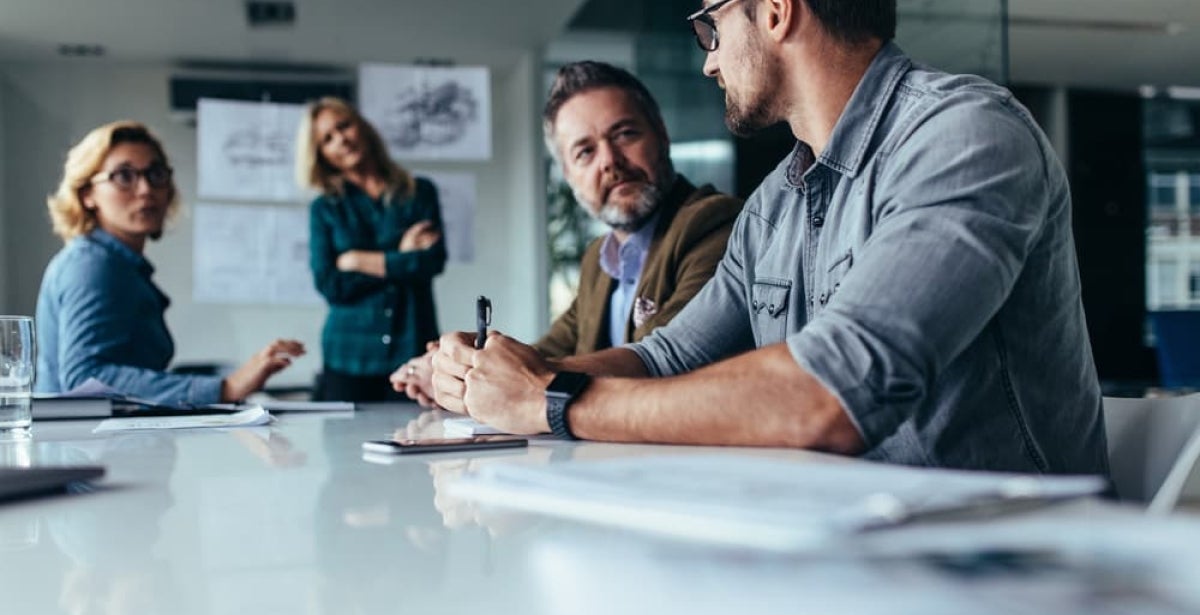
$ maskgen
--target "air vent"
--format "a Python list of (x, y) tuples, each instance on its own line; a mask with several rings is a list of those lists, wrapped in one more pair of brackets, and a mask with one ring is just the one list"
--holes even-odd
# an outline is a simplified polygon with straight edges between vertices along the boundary
[(99, 57), (105, 55), (106, 51), (104, 46), (97, 44), (64, 44), (58, 45), (58, 54), (67, 57)]
[(294, 25), (296, 14), (294, 3), (289, 1), (282, 2), (253, 0), (246, 2), (247, 19), (248, 25), (252, 28), (266, 28), (289, 27)]

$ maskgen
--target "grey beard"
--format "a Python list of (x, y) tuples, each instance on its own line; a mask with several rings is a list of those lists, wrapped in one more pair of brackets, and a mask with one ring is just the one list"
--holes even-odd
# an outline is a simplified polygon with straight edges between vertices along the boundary
[(631, 211), (624, 210), (619, 204), (609, 202), (605, 203), (597, 209), (593, 204), (586, 201), (578, 192), (574, 191), (575, 198), (590, 213), (594, 211), (593, 217), (613, 229), (630, 233), (638, 231), (654, 213), (663, 195), (662, 189), (656, 184), (648, 184), (640, 190)]

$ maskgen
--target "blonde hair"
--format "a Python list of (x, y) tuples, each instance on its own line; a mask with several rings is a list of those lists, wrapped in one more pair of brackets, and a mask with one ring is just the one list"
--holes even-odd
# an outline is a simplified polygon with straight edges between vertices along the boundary
[(415, 191), (415, 182), (410, 173), (391, 159), (382, 138), (372, 125), (368, 122), (346, 101), (335, 97), (324, 97), (309, 104), (300, 125), (296, 143), (296, 179), (301, 186), (316, 189), (325, 194), (342, 194), (344, 180), (341, 171), (328, 162), (320, 153), (320, 147), (315, 134), (315, 120), (320, 113), (327, 110), (349, 118), (356, 123), (366, 147), (365, 155), (380, 175), (388, 187), (388, 192), (408, 196)]
[[(169, 166), (169, 162), (160, 141), (144, 124), (127, 120), (109, 123), (93, 130), (69, 150), (64, 164), (63, 175), (55, 192), (47, 197), (47, 205), (55, 234), (67, 242), (76, 237), (90, 232), (98, 226), (97, 213), (84, 205), (83, 196), (92, 186), (91, 181), (111, 151), (118, 145), (125, 143), (139, 143), (151, 147), (162, 164)], [(178, 192), (172, 177), (167, 212), (168, 220), (175, 214), (179, 206)], [(160, 238), (157, 233), (152, 239)]]

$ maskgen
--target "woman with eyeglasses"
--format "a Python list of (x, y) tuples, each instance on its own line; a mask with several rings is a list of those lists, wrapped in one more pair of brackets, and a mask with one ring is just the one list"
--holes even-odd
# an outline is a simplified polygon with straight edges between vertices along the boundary
[(425, 345), (439, 336), (431, 281), (443, 271), (447, 255), (441, 232), (441, 215), (437, 189), (425, 178), (416, 178), (390, 159), (380, 134), (346, 102), (336, 98), (323, 98), (310, 105), (299, 128), (296, 163), (297, 179), (303, 185), (322, 193), (310, 205), (310, 262), (316, 287), (329, 303), (329, 313), (322, 332), (323, 370), (316, 397), (323, 400), (376, 401), (404, 398), (393, 390), (387, 377), (400, 364), (425, 352)]
[(36, 316), (38, 361), (35, 389), (40, 392), (68, 392), (93, 377), (123, 394), (171, 405), (204, 404), (239, 400), (262, 387), (266, 380), (305, 352), (302, 343), (292, 340), (274, 340), (226, 378), (165, 373), (174, 353), (174, 344), (163, 317), (170, 300), (150, 279), (154, 269), (143, 253), (147, 241), (161, 238), (166, 220), (180, 207), (172, 171), (161, 143), (143, 124), (123, 120), (96, 128), (68, 152), (60, 185), (47, 201), (54, 231), (66, 244), (47, 266), (39, 294)]

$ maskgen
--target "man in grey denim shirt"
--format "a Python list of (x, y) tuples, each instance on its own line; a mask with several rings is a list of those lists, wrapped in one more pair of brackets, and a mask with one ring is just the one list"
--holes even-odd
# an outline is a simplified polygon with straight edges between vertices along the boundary
[(673, 322), (639, 344), (548, 364), (505, 336), (493, 333), (483, 351), (472, 350), (464, 334), (445, 335), (436, 365), (439, 404), (521, 434), (550, 430), (541, 389), (561, 370), (598, 375), (563, 413), (569, 435), (602, 440), (806, 447), (907, 464), (1011, 471), (1107, 474), (1100, 389), (1085, 327), (1070, 219), (1070, 197), (1065, 175), (1042, 132), (1008, 91), (979, 78), (944, 74), (915, 64), (894, 45), (895, 0), (733, 0), (713, 3), (693, 17), (698, 41), (708, 52), (704, 72), (726, 88), (727, 124), (742, 134), (785, 120), (799, 141), (794, 150), (749, 198), (715, 277)]

